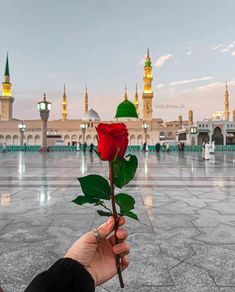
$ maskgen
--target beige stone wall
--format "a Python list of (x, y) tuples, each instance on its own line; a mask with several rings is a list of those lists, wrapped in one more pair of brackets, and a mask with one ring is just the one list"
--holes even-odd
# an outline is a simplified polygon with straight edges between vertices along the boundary
[[(62, 140), (64, 140), (64, 144), (75, 142), (83, 142), (83, 135), (80, 126), (83, 121), (80, 119), (78, 120), (65, 120), (67, 121), (58, 120), (48, 121), (48, 134), (53, 135), (61, 135)], [(179, 128), (178, 121), (173, 121), (165, 123), (160, 119), (154, 119), (150, 122), (148, 122), (147, 139), (149, 145), (155, 145), (159, 140), (159, 136), (164, 134), (165, 140), (174, 140), (176, 136), (176, 132)], [(9, 145), (20, 145), (20, 134), (18, 129), (18, 125), (22, 120), (13, 120), (11, 121), (0, 121), (0, 143), (6, 143)], [(42, 136), (41, 125), (41, 120), (25, 120), (26, 130), (24, 134), (24, 142), (28, 145), (40, 145)], [(134, 121), (126, 121), (125, 124), (127, 125), (129, 132), (129, 145), (139, 145), (144, 142), (144, 131), (142, 127), (142, 120), (138, 120)], [(97, 144), (96, 133), (95, 128), (99, 122), (92, 122), (88, 122), (88, 127), (86, 131), (85, 138), (88, 144), (92, 143)], [(115, 121), (107, 121), (103, 123), (109, 123)], [(182, 124), (187, 125), (187, 121)]]

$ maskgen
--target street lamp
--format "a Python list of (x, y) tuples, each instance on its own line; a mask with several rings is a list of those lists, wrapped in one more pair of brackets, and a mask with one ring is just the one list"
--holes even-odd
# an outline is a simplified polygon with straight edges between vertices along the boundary
[(40, 113), (40, 115), (42, 122), (42, 142), (41, 151), (47, 151), (47, 121), (49, 117), (49, 113), (51, 109), (51, 102), (48, 102), (46, 99), (46, 95), (44, 92), (44, 97), (42, 101), (38, 102), (38, 109)]
[(85, 142), (85, 135), (87, 127), (87, 123), (83, 122), (80, 126), (83, 136), (83, 145)]
[(147, 142), (147, 131), (149, 126), (147, 122), (145, 121), (143, 121), (142, 127), (144, 130), (145, 140), (144, 138), (145, 142), (146, 144)]
[(23, 143), (23, 135), (26, 129), (26, 124), (25, 126), (24, 121), (22, 121), (18, 126), (18, 128), (20, 132), (20, 144), (22, 147)]

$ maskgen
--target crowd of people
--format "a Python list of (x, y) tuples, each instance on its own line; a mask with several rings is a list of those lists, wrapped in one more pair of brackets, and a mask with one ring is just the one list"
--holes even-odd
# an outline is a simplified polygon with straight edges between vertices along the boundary
[[(203, 141), (202, 146), (202, 159), (205, 160), (210, 160), (211, 156), (211, 154), (215, 154), (215, 141), (210, 142), (208, 141)], [(80, 141), (77, 145), (77, 151), (82, 151), (85, 153), (88, 151), (92, 154), (94, 150), (94, 145), (92, 142), (89, 146), (85, 141), (83, 144)], [(165, 142), (164, 141), (162, 145), (158, 142), (157, 144), (156, 142), (155, 149), (156, 153), (160, 153), (161, 148), (163, 152), (170, 152), (171, 149), (169, 143)], [(141, 143), (141, 150), (148, 153), (149, 149), (147, 142), (143, 142), (145, 143)], [(178, 151), (180, 152), (184, 152), (184, 148), (185, 146), (184, 142), (179, 142), (178, 145)], [(2, 148), (2, 153), (6, 153), (7, 151), (7, 147), (6, 143), (3, 143)], [(26, 143), (24, 145), (26, 148)], [(49, 147), (48, 150), (49, 152)]]
[[(158, 142), (157, 144), (156, 142), (155, 149), (158, 154), (159, 152), (160, 154), (160, 152), (162, 148), (163, 152), (170, 152), (171, 149), (169, 143), (165, 142), (164, 141), (161, 148), (161, 144)], [(141, 150), (145, 152), (149, 151), (147, 142), (141, 143), (142, 147), (141, 145)], [(179, 152), (185, 151), (184, 150), (184, 143), (179, 142), (181, 143), (178, 144), (178, 148)]]
[[(210, 160), (211, 156), (211, 155), (215, 154), (215, 141), (212, 141), (211, 143), (208, 141), (203, 141), (202, 146), (202, 159), (205, 160)], [(162, 149), (163, 152), (170, 152), (170, 147), (169, 143), (163, 142), (162, 147), (161, 145), (158, 141), (155, 146), (156, 153), (160, 153), (161, 149)], [(178, 145), (178, 151), (180, 152), (184, 152), (185, 145), (184, 142), (179, 142)], [(142, 145), (141, 149), (145, 152), (148, 151), (148, 147), (147, 142), (143, 142)]]

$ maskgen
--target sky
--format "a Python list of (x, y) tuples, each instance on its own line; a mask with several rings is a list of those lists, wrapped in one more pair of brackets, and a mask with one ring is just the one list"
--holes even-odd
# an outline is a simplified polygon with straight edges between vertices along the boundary
[(142, 110), (143, 68), (147, 47), (149, 48), (153, 67), (153, 117), (174, 120), (181, 114), (187, 119), (189, 109), (193, 109), (195, 121), (211, 117), (213, 111), (224, 110), (225, 79), (228, 81), (230, 97), (230, 112), (235, 108), (235, 0), (229, 0), (67, 0), (7, 0), (0, 0), (1, 17), (0, 22), (0, 77), (4, 74), (6, 52), (9, 52), (10, 72), (14, 98), (14, 117), (21, 119), (34, 119), (39, 117), (37, 102), (41, 100), (45, 91), (52, 104), (51, 119), (60, 119), (61, 105), (64, 83), (66, 84), (69, 119), (83, 118), (84, 112), (84, 92), (87, 83), (89, 98), (89, 107), (95, 109), (103, 120), (113, 119), (117, 105), (123, 100), (125, 83), (127, 87), (129, 100), (133, 100), (137, 82), (140, 101), (140, 114)]

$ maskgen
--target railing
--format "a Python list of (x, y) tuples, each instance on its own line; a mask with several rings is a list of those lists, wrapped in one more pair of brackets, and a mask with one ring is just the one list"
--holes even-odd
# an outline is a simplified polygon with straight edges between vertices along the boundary
[[(32, 151), (39, 151), (41, 147), (40, 145), (25, 145), (21, 146), (17, 145), (10, 145), (6, 146), (6, 151), (10, 152), (19, 151), (27, 151), (25, 152)], [(0, 146), (0, 151), (2, 152), (4, 147), (2, 146)]]
[[(41, 147), (40, 145), (27, 145), (23, 146), (14, 145), (10, 145), (6, 146), (6, 152), (24, 151), (28, 152), (39, 151)], [(78, 151), (78, 147), (75, 145), (61, 145), (57, 146), (49, 146), (48, 148), (49, 152), (60, 151), (60, 152), (65, 151), (65, 152), (74, 151)], [(185, 145), (184, 150), (186, 152), (201, 152), (203, 146), (199, 145)], [(235, 151), (235, 145), (218, 145), (215, 147), (215, 151)], [(130, 152), (141, 151), (142, 149), (140, 145), (129, 145), (128, 147), (128, 151)], [(170, 145), (170, 152), (178, 152), (178, 145)], [(148, 145), (148, 151), (151, 152), (155, 152), (156, 150), (155, 145)], [(79, 146), (79, 151), (83, 151), (83, 146)], [(161, 144), (161, 152), (164, 152), (164, 148)], [(0, 152), (4, 151), (3, 150), (3, 146), (0, 146)], [(86, 150), (87, 151), (89, 151), (89, 144)], [(94, 146), (94, 150), (98, 147)]]

